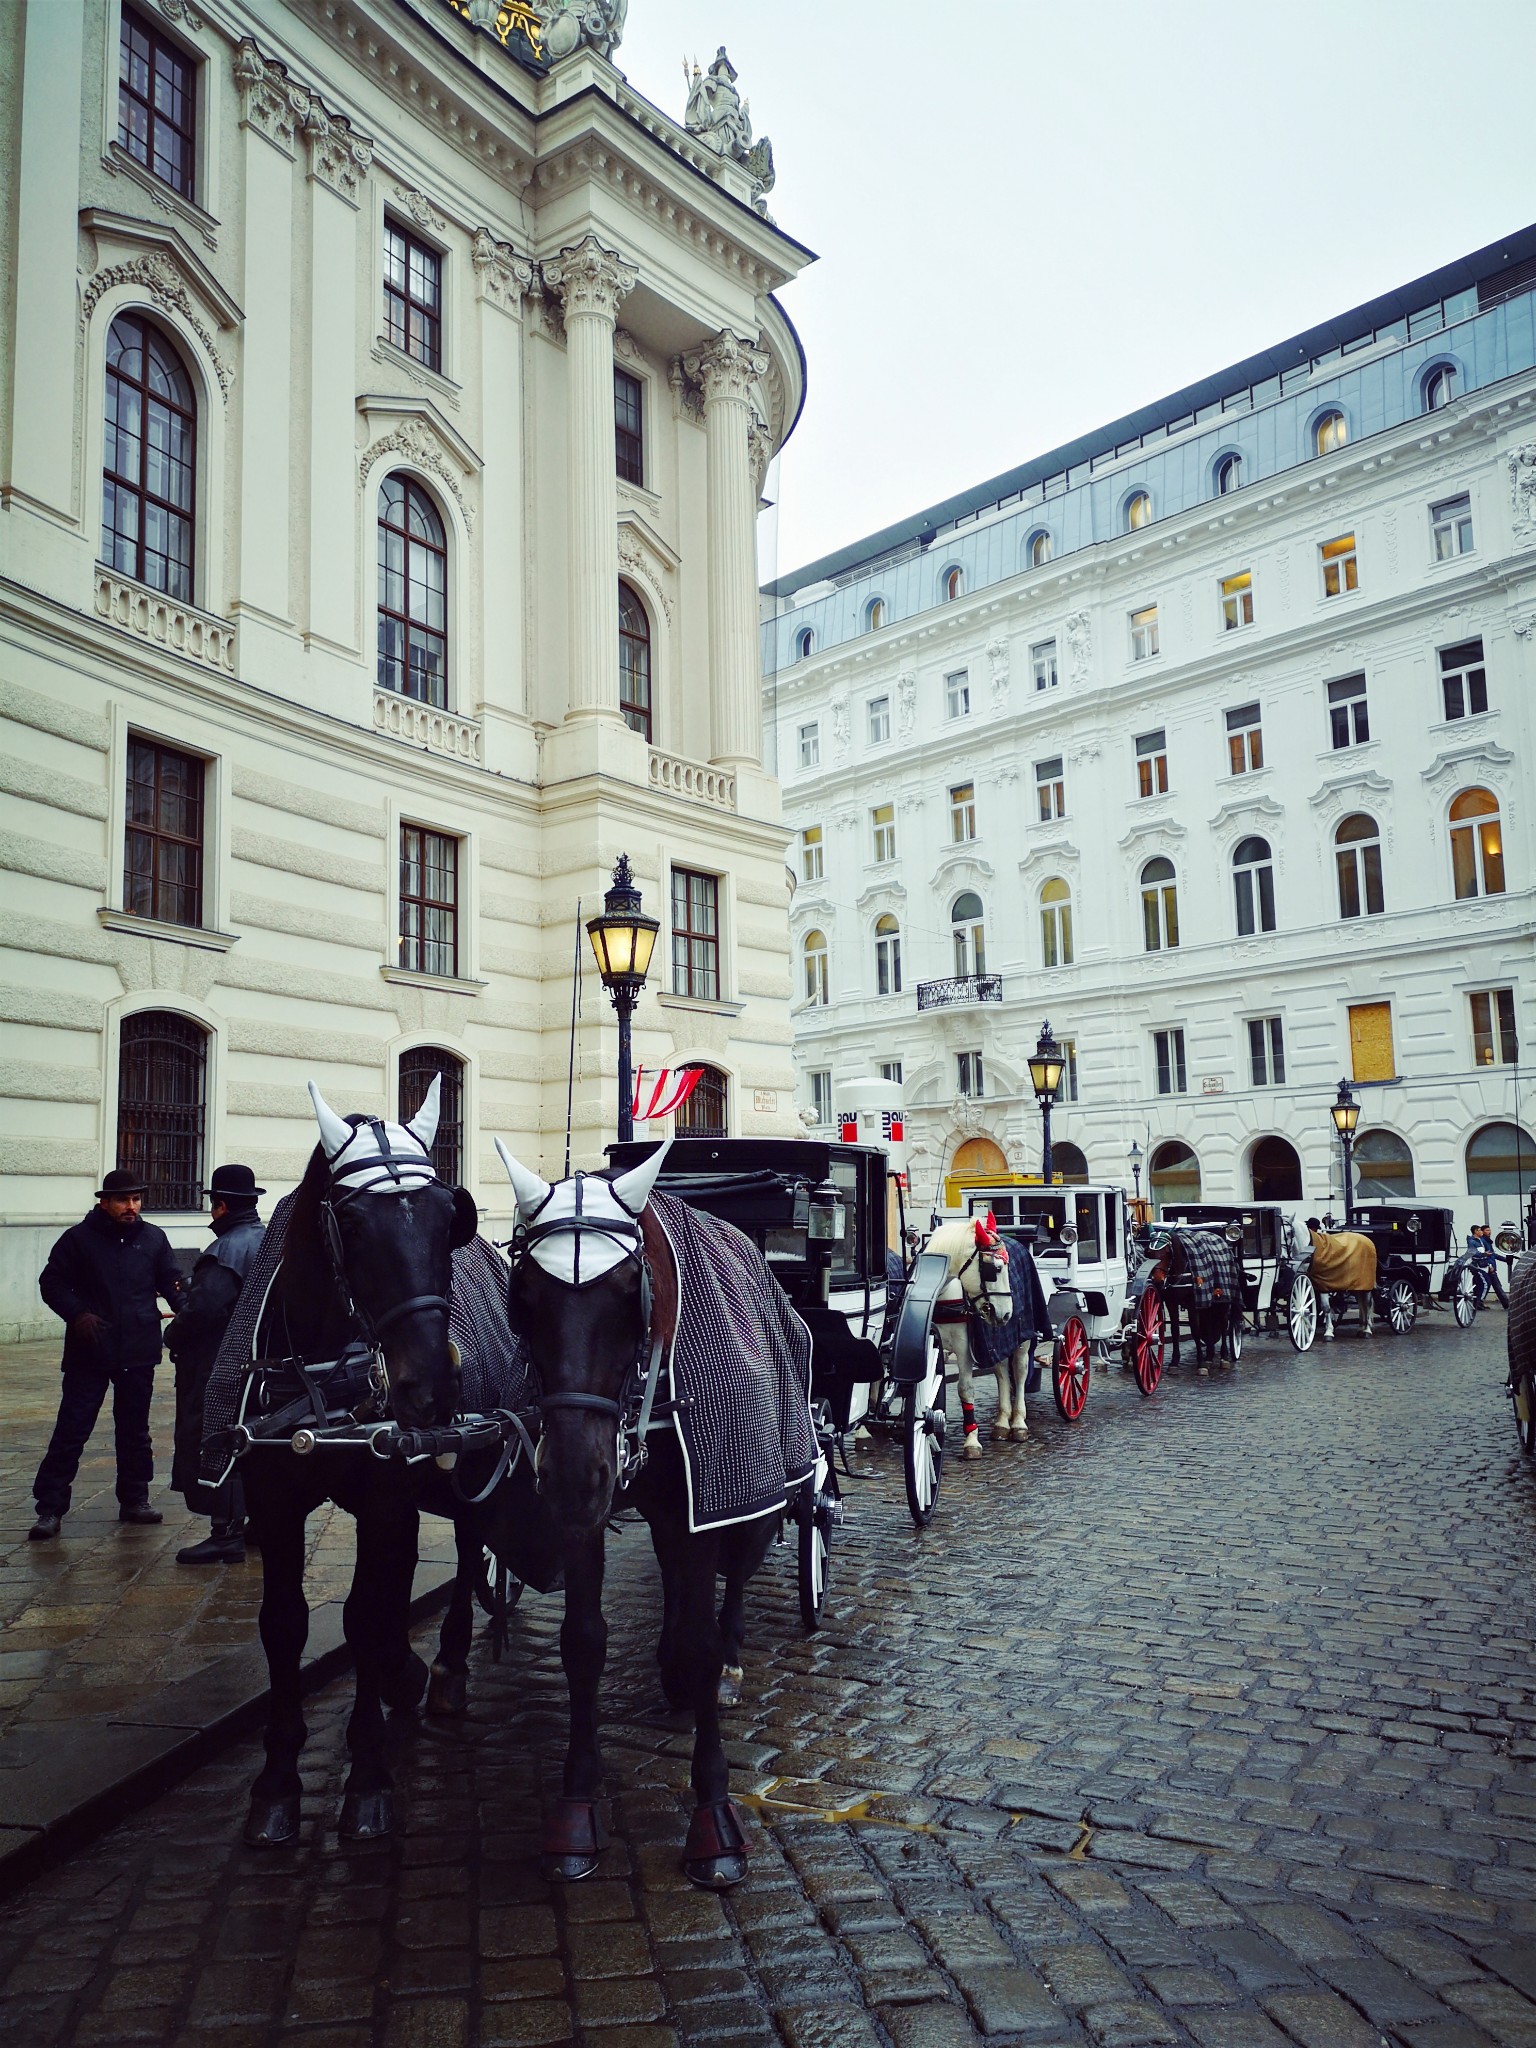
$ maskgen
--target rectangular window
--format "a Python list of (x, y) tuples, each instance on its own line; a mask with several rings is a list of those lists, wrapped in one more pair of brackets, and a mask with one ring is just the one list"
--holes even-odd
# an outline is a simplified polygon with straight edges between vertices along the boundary
[(977, 836), (974, 783), (969, 782), (949, 788), (952, 843), (962, 843), (974, 840)]
[(1332, 747), (1336, 750), (1366, 743), (1370, 738), (1366, 678), (1362, 673), (1332, 682), (1327, 687)]
[(1230, 772), (1235, 776), (1263, 767), (1263, 758), (1260, 705), (1253, 703), (1229, 710), (1224, 714), (1229, 750)]
[(614, 398), (617, 477), (637, 485), (644, 485), (643, 413), (643, 388), (641, 379), (615, 365), (614, 374)]
[(1320, 551), (1324, 595), (1329, 598), (1355, 591), (1358, 586), (1358, 572), (1355, 537), (1352, 532), (1321, 544)]
[(903, 1084), (903, 1068), (901, 1060), (881, 1062), (880, 1067), (881, 1079), (899, 1086)]
[(890, 698), (884, 695), (869, 700), (867, 708), (869, 745), (877, 745), (889, 741), (891, 734)]
[(1062, 1037), (1058, 1042), (1063, 1063), (1061, 1079), (1057, 1096), (1058, 1103), (1076, 1103), (1079, 1098), (1077, 1057), (1075, 1039)]
[(1484, 713), (1488, 707), (1486, 674), (1482, 641), (1480, 637), (1438, 651), (1445, 720), (1455, 720)]
[(819, 763), (819, 725), (816, 721), (800, 725), (798, 729), (798, 748), (799, 766), (802, 770), (816, 767)]
[(1255, 1087), (1284, 1085), (1285, 1067), (1282, 1019), (1276, 1016), (1247, 1020), (1251, 1084)]
[(1362, 1083), (1396, 1079), (1390, 1003), (1382, 1003), (1349, 1006), (1348, 1016), (1353, 1080)]
[(1138, 797), (1146, 798), (1167, 792), (1169, 785), (1165, 729), (1158, 729), (1135, 738)]
[(706, 1001), (720, 1000), (719, 943), (719, 879), (715, 875), (674, 868), (671, 883), (673, 992)]
[(197, 928), (202, 924), (203, 836), (205, 761), (139, 737), (129, 738), (128, 755), (123, 908), (130, 914)]
[(896, 854), (895, 803), (887, 803), (873, 808), (871, 815), (873, 831), (873, 858), (878, 863), (894, 861)]
[(396, 347), (434, 370), (441, 370), (441, 286), (442, 258), (393, 220), (385, 219), (385, 338)]
[(968, 671), (961, 670), (945, 675), (945, 688), (946, 717), (952, 719), (967, 716), (970, 710)]
[(1184, 1030), (1180, 1027), (1153, 1032), (1156, 1073), (1156, 1088), (1159, 1095), (1183, 1094), (1187, 1092), (1187, 1078)]
[(1431, 506), (1432, 539), (1434, 559), (1442, 561), (1473, 551), (1474, 543), (1470, 495), (1464, 494)]
[(980, 1050), (957, 1053), (957, 1080), (958, 1092), (962, 1097), (981, 1098), (984, 1093), (983, 1058)]
[(1031, 662), (1035, 691), (1042, 691), (1055, 688), (1058, 683), (1057, 644), (1054, 638), (1031, 646)]
[(1518, 1052), (1513, 987), (1473, 993), (1469, 996), (1472, 1027), (1474, 1063), (1481, 1066), (1516, 1064)]
[(1254, 617), (1252, 581), (1251, 572), (1243, 571), (1221, 579), (1220, 584), (1221, 607), (1224, 629), (1228, 631), (1251, 625)]
[(449, 977), (458, 975), (458, 839), (417, 826), (402, 825), (400, 851), (399, 966), (410, 971)]
[(812, 1112), (815, 1126), (829, 1126), (832, 1122), (832, 1076), (830, 1070), (812, 1070), (809, 1075)]
[(1065, 807), (1063, 756), (1055, 756), (1034, 763), (1039, 816), (1041, 822), (1047, 822), (1064, 817)]
[(1132, 612), (1129, 616), (1131, 654), (1132, 661), (1142, 661), (1159, 653), (1159, 626), (1157, 605), (1152, 605)]
[(824, 871), (823, 862), (824, 855), (823, 832), (820, 825), (805, 827), (801, 834), (801, 856), (802, 878), (807, 883), (822, 880)]
[(185, 198), (194, 198), (194, 150), (196, 107), (196, 64), (148, 22), (125, 6), (122, 13), (119, 51), (118, 144), (135, 160)]

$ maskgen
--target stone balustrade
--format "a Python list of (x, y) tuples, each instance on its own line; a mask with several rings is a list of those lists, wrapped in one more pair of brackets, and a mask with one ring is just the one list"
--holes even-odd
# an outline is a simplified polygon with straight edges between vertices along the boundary
[(373, 721), (375, 731), (443, 756), (476, 765), (482, 761), (482, 731), (479, 723), (402, 695), (375, 688)]
[(98, 565), (95, 577), (95, 611), (99, 618), (152, 644), (230, 677), (236, 673), (237, 638), (235, 626), (198, 612), (194, 608)]
[(736, 778), (733, 772), (678, 756), (670, 755), (652, 747), (649, 754), (649, 781), (650, 787), (728, 812), (736, 811)]

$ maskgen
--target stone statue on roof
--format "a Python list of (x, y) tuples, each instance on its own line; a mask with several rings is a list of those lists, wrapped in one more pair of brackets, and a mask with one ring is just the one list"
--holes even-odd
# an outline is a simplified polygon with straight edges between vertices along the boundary
[(557, 62), (587, 45), (609, 60), (621, 40), (626, 17), (628, 0), (548, 0), (543, 42), (544, 52), (551, 62)]
[(687, 131), (708, 148), (741, 164), (753, 179), (752, 204), (766, 218), (765, 196), (773, 187), (775, 179), (771, 141), (765, 135), (754, 143), (749, 102), (743, 101), (736, 87), (737, 73), (722, 44), (707, 72), (702, 72), (696, 59), (690, 69), (685, 59), (684, 74), (690, 88), (684, 120)]

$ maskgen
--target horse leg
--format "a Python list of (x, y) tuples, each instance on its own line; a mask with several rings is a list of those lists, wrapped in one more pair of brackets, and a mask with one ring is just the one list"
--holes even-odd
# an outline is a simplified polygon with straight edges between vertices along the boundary
[(663, 1593), (663, 1620), (658, 1642), (658, 1663), (664, 1695), (671, 1710), (680, 1712), (690, 1704), (691, 1697), (684, 1669), (682, 1651), (682, 1624), (676, 1572), (658, 1553)]
[(602, 1611), (605, 1530), (601, 1524), (597, 1529), (568, 1539), (565, 1546), (565, 1604), (561, 1635), (561, 1653), (569, 1691), (570, 1721), (561, 1800), (545, 1822), (542, 1845), (544, 1873), (550, 1880), (572, 1882), (591, 1875), (608, 1840), (594, 1804), (602, 1770), (597, 1731), (597, 1694), (606, 1656), (607, 1628)]
[[(1029, 1367), (1028, 1344), (1020, 1344), (1011, 1354), (1007, 1364), (1011, 1393), (1011, 1413), (1013, 1438), (1018, 1441), (1028, 1441), (1026, 1409), (1026, 1383)], [(1000, 1382), (1000, 1399), (1003, 1390)]]
[(338, 1835), (345, 1840), (371, 1840), (390, 1834), (394, 1826), (392, 1778), (387, 1761), (384, 1704), (400, 1677), (402, 1640), (410, 1657), (406, 1620), (417, 1555), (417, 1515), (413, 1506), (392, 1512), (388, 1508), (363, 1509), (357, 1516), (356, 1555), (352, 1584), (343, 1611), (344, 1632), (355, 1663), (355, 1698), (346, 1733), (351, 1762), (338, 1821)]
[(1177, 1367), (1180, 1362), (1180, 1316), (1177, 1304), (1171, 1297), (1165, 1297), (1171, 1346), (1169, 1362), (1171, 1367)]
[(717, 1690), (718, 1706), (732, 1709), (741, 1703), (744, 1673), (743, 1646), (745, 1630), (745, 1589), (748, 1580), (761, 1562), (771, 1538), (766, 1535), (753, 1554), (738, 1543), (728, 1544), (724, 1575), (725, 1590), (718, 1616), (722, 1648), (722, 1667)]
[(1374, 1328), (1374, 1292), (1369, 1290), (1360, 1292), (1357, 1296), (1361, 1326), (1361, 1335), (1366, 1338), (1372, 1337)]
[(482, 1542), (470, 1516), (460, 1516), (454, 1522), (457, 1568), (450, 1599), (440, 1633), (438, 1651), (432, 1665), (425, 1708), (429, 1716), (446, 1718), (464, 1715), (467, 1709), (467, 1663), (473, 1635), (474, 1586), (482, 1555)]
[[(708, 1889), (724, 1889), (740, 1882), (747, 1874), (747, 1843), (741, 1823), (728, 1798), (729, 1779), (720, 1726), (719, 1691), (725, 1648), (714, 1607), (714, 1590), (720, 1561), (721, 1538), (710, 1531), (691, 1536), (679, 1515), (651, 1525), (658, 1558), (670, 1559), (679, 1590), (684, 1654), (695, 1716), (695, 1734), (691, 1778), (696, 1803), (683, 1852), (683, 1870), (692, 1883)], [(749, 1570), (739, 1539), (728, 1539), (728, 1576), (746, 1577)]]
[(961, 1457), (971, 1462), (981, 1457), (983, 1448), (975, 1415), (969, 1330), (962, 1324), (942, 1326), (940, 1336), (947, 1366), (952, 1361), (956, 1369), (964, 1429)]
[(269, 1482), (259, 1483), (253, 1471), (249, 1491), (260, 1529), (263, 1585), (259, 1630), (269, 1670), (269, 1706), (265, 1737), (266, 1762), (253, 1784), (243, 1840), (252, 1847), (276, 1847), (294, 1842), (299, 1832), (301, 1784), (298, 1762), (308, 1732), (301, 1708), (300, 1663), (308, 1633), (309, 1613), (303, 1590), (306, 1509), (302, 1496), (285, 1496)]

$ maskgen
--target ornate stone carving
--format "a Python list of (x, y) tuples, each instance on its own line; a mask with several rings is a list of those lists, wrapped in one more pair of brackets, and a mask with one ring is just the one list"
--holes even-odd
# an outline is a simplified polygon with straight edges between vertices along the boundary
[(774, 441), (772, 433), (764, 420), (754, 412), (749, 427), (749, 457), (752, 473), (754, 497), (760, 500), (764, 488), (767, 470), (774, 453)]
[(1442, 783), (1475, 777), (1484, 778), (1509, 768), (1516, 756), (1509, 750), (1491, 739), (1445, 750), (1428, 766), (1421, 771), (1421, 779), (1432, 789)]
[(903, 737), (909, 736), (914, 729), (916, 713), (917, 679), (913, 671), (905, 671), (898, 675), (896, 682), (898, 732)]
[(193, 33), (200, 32), (204, 26), (203, 17), (185, 0), (156, 0), (160, 10), (171, 21), (182, 22)]
[(673, 600), (656, 565), (652, 551), (648, 550), (634, 526), (626, 522), (620, 525), (618, 535), (618, 558), (624, 569), (643, 580), (656, 598), (669, 625), (673, 617)]
[(686, 370), (682, 355), (672, 358), (669, 368), (669, 383), (673, 396), (674, 418), (687, 418), (701, 425), (704, 419), (704, 395), (700, 385)]
[(398, 453), (411, 463), (435, 476), (451, 494), (464, 522), (466, 533), (473, 533), (474, 516), (465, 499), (461, 481), (445, 459), (439, 441), (425, 421), (410, 417), (371, 443), (360, 458), (358, 472), (360, 484), (364, 483), (375, 464), (386, 454)]
[(613, 347), (616, 357), (639, 367), (644, 367), (646, 360), (643, 349), (632, 333), (621, 325), (615, 327)]
[(850, 735), (849, 707), (846, 698), (834, 702), (831, 707), (831, 721), (834, 756), (839, 762), (845, 759), (849, 751)]
[(1067, 680), (1071, 686), (1085, 685), (1090, 680), (1092, 655), (1092, 622), (1089, 613), (1081, 610), (1068, 615), (1065, 624), (1065, 632)]
[(514, 314), (519, 308), (522, 297), (533, 290), (535, 273), (532, 263), (518, 256), (509, 244), (498, 240), (482, 227), (475, 230), (471, 253), (479, 298)]
[(528, 0), (447, 0), (447, 4), (466, 18), (472, 26), (492, 35), (501, 45), (516, 54), (512, 38), (524, 42), (536, 58), (545, 56), (542, 44), (543, 22)]
[(418, 190), (409, 190), (397, 184), (394, 188), (396, 198), (409, 213), (419, 226), (439, 235), (446, 234), (448, 224), (443, 214), (437, 209), (426, 195)]
[(120, 285), (133, 285), (148, 292), (159, 304), (178, 313), (199, 339), (217, 377), (222, 395), (227, 399), (233, 373), (220, 354), (209, 329), (198, 314), (179, 269), (167, 253), (155, 252), (101, 268), (94, 273), (82, 294), (80, 322), (84, 329), (97, 302), (106, 292)]
[(585, 45), (611, 61), (613, 51), (620, 43), (627, 13), (628, 0), (546, 0), (543, 46), (545, 54), (553, 64), (571, 55)]
[(242, 125), (252, 127), (290, 156), (294, 153), (297, 131), (307, 111), (311, 96), (306, 89), (291, 80), (284, 65), (264, 58), (252, 37), (243, 37), (234, 54), (233, 69), (240, 95)]
[(1510, 483), (1514, 537), (1521, 542), (1536, 541), (1536, 442), (1529, 442), (1511, 451), (1507, 458)]
[(727, 330), (723, 330), (701, 348), (684, 354), (682, 361), (685, 373), (701, 386), (708, 404), (718, 399), (750, 402), (756, 385), (768, 371), (770, 355), (753, 341), (744, 339)]
[(585, 313), (613, 320), (620, 305), (638, 283), (638, 268), (616, 252), (604, 248), (595, 235), (588, 233), (577, 245), (563, 250), (542, 265), (543, 285), (557, 295), (566, 319)]
[(1536, 633), (1536, 612), (1517, 619), (1512, 619), (1510, 623), (1512, 631), (1517, 638), (1524, 639), (1529, 638)]
[(685, 115), (685, 129), (713, 152), (741, 164), (752, 179), (751, 203), (757, 212), (767, 219), (766, 196), (776, 181), (771, 140), (765, 135), (754, 142), (749, 103), (743, 101), (736, 87), (737, 74), (722, 44), (706, 74), (695, 61), (690, 71), (685, 61), (684, 72), (689, 91)]
[(1320, 820), (1328, 829), (1347, 812), (1363, 808), (1378, 813), (1383, 802), (1391, 796), (1393, 786), (1389, 778), (1372, 769), (1363, 769), (1341, 774), (1325, 781), (1309, 798), (1310, 806), (1318, 812)]
[(989, 643), (986, 649), (993, 710), (999, 713), (1007, 710), (1011, 678), (1011, 656), (1009, 642), (1000, 638)]
[(362, 182), (373, 157), (374, 143), (355, 132), (346, 116), (327, 114), (318, 98), (312, 97), (303, 119), (304, 137), (309, 155), (309, 175), (355, 206), (358, 202)]
[(1396, 514), (1389, 509), (1383, 516), (1383, 526), (1384, 548), (1389, 574), (1395, 576), (1398, 568), (1398, 524)]

